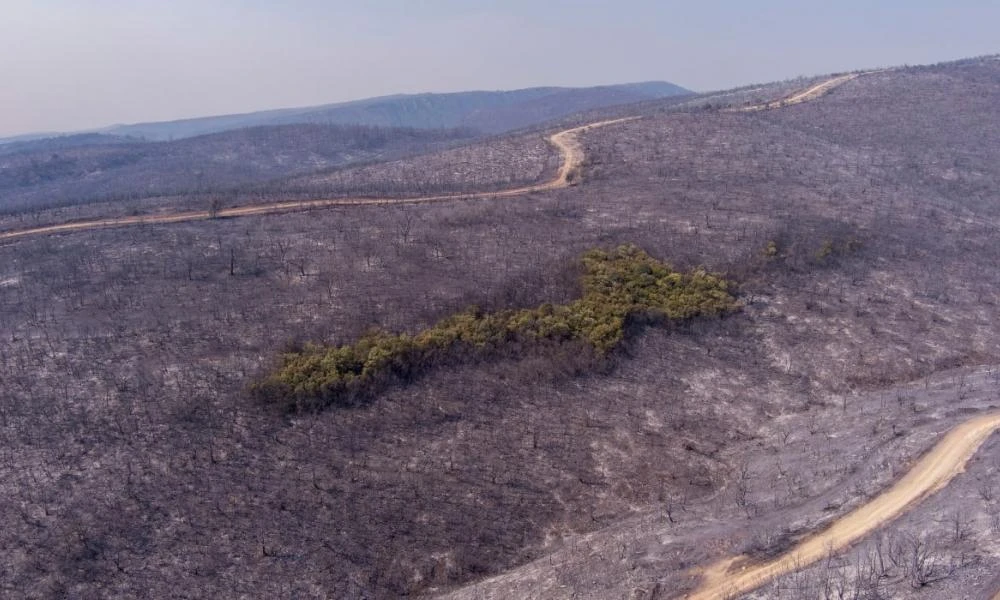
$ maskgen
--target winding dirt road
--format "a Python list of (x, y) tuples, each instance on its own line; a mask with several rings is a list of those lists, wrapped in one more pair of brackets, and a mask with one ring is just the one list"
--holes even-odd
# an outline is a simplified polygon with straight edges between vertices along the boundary
[[(547, 182), (492, 192), (422, 196), (406, 198), (384, 198), (358, 197), (276, 202), (220, 209), (213, 214), (206, 210), (88, 220), (0, 232), (0, 242), (40, 235), (146, 224), (165, 224), (210, 219), (273, 214), (341, 206), (400, 205), (430, 203), (460, 199), (503, 198), (564, 188), (570, 185), (584, 159), (584, 153), (577, 136), (592, 129), (634, 120), (641, 117), (627, 117), (596, 122), (562, 131), (549, 137), (549, 142), (559, 150), (563, 160), (555, 178)], [(838, 86), (859, 76), (859, 74), (848, 74), (827, 80), (782, 99), (752, 106), (730, 109), (726, 112), (751, 112), (784, 107), (817, 99)]]
[(903, 477), (882, 494), (833, 523), (830, 527), (805, 539), (781, 557), (765, 563), (753, 564), (745, 557), (730, 558), (710, 566), (703, 571), (703, 584), (689, 596), (689, 600), (720, 600), (733, 598), (757, 588), (781, 575), (796, 571), (852, 544), (876, 529), (894, 519), (920, 501), (946, 486), (965, 466), (978, 449), (1000, 426), (1000, 412), (991, 412), (971, 419), (953, 428)]
[(132, 216), (82, 221), (0, 232), (0, 242), (32, 236), (144, 224), (163, 224), (220, 218), (272, 214), (338, 206), (395, 205), (428, 203), (460, 199), (499, 198), (553, 190), (568, 187), (584, 159), (584, 153), (577, 136), (592, 129), (633, 120), (640, 117), (629, 117), (597, 122), (561, 131), (549, 137), (549, 142), (558, 149), (562, 157), (562, 163), (555, 177), (547, 182), (492, 192), (422, 196), (407, 198), (379, 198), (361, 197), (279, 202), (219, 209), (213, 216), (208, 210), (180, 212), (168, 214)]

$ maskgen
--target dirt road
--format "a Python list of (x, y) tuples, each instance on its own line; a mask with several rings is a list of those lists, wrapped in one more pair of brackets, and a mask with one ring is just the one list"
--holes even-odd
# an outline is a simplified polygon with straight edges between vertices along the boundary
[(103, 228), (145, 224), (162, 224), (219, 218), (272, 214), (338, 206), (351, 206), (430, 203), (459, 199), (492, 198), (516, 196), (568, 187), (571, 183), (573, 175), (578, 170), (584, 159), (584, 152), (577, 138), (578, 134), (600, 127), (633, 120), (639, 117), (631, 117), (597, 122), (561, 131), (549, 137), (550, 143), (557, 148), (562, 156), (562, 163), (555, 178), (546, 182), (499, 191), (467, 194), (450, 194), (401, 198), (341, 198), (280, 202), (219, 209), (214, 215), (207, 211), (191, 211), (157, 215), (143, 215), (83, 221), (0, 232), (0, 241), (9, 240), (44, 234), (72, 232)]
[(750, 112), (774, 109), (806, 102), (813, 100), (822, 96), (839, 86), (858, 77), (860, 73), (853, 73), (826, 80), (806, 89), (786, 97), (782, 99), (749, 106), (730, 109), (729, 112)]
[(850, 545), (903, 513), (913, 505), (947, 485), (964, 467), (980, 446), (1000, 427), (1000, 412), (992, 412), (969, 420), (953, 428), (895, 484), (873, 500), (836, 521), (828, 528), (805, 539), (781, 557), (765, 563), (752, 564), (746, 557), (730, 558), (710, 566), (702, 572), (703, 580), (701, 587), (687, 597), (691, 600), (719, 600), (733, 598), (757, 588), (778, 576), (798, 570)]

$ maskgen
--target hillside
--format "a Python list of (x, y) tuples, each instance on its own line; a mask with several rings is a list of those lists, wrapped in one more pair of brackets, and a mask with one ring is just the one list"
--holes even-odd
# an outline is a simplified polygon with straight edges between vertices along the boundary
[[(754, 112), (737, 109), (792, 96), (828, 78), (755, 87), (681, 102), (668, 99), (588, 113), (588, 119), (640, 118), (579, 131), (573, 140), (584, 158), (570, 186), (538, 187), (556, 174), (559, 157), (541, 134), (525, 134), (286, 180), (282, 185), (322, 186), (341, 194), (382, 187), (384, 204), (348, 203), (326, 209), (27, 236), (0, 244), (0, 443), (7, 508), (2, 514), (0, 585), (8, 597), (229, 597), (678, 598), (697, 587), (701, 570), (743, 552), (758, 561), (781, 555), (795, 540), (821, 529), (890, 485), (949, 428), (998, 404), (1000, 261), (1000, 61), (981, 59), (860, 74), (808, 101)], [(602, 358), (569, 343), (452, 360), (414, 378), (389, 380), (381, 392), (352, 406), (291, 415), (255, 398), (247, 388), (273, 370), (284, 350), (353, 344), (373, 328), (415, 335), (474, 305), (481, 315), (571, 304), (585, 288), (580, 256), (631, 243), (683, 273), (706, 269), (736, 283), (738, 313), (666, 324), (631, 318), (620, 347)], [(972, 598), (995, 594), (1000, 563), (1000, 502), (996, 493), (1000, 447), (994, 435), (947, 487), (849, 550), (775, 580), (747, 597), (801, 599), (841, 588), (845, 597)], [(404, 181), (431, 191), (471, 181), (492, 192), (533, 180), (531, 191), (405, 203)], [(94, 215), (82, 208), (5, 217), (6, 230)], [(165, 214), (188, 207), (184, 196), (149, 206)]]
[(115, 202), (123, 209), (135, 210), (137, 201), (164, 196), (192, 196), (236, 188), (254, 188), (274, 179), (354, 164), (390, 159), (437, 150), (472, 140), (475, 134), (468, 130), (426, 130), (350, 125), (282, 125), (254, 127), (167, 142), (145, 142), (131, 138), (92, 134), (0, 146), (0, 212), (13, 212), (103, 202)]
[[(682, 97), (691, 93), (664, 81), (588, 88), (534, 88), (505, 92), (475, 92), (390, 96), (327, 106), (115, 127), (99, 132), (0, 143), (0, 213), (126, 200), (129, 212), (164, 196), (189, 198), (207, 194), (231, 196), (242, 191), (258, 197), (303, 188), (301, 182), (286, 186), (283, 181), (311, 173), (321, 175), (348, 165), (376, 163), (464, 144), (478, 137), (536, 125), (587, 110), (671, 96)], [(459, 180), (447, 185), (449, 191), (478, 185), (478, 181)], [(523, 181), (523, 177), (507, 175), (500, 182)], [(389, 191), (399, 186), (390, 184), (382, 187)]]

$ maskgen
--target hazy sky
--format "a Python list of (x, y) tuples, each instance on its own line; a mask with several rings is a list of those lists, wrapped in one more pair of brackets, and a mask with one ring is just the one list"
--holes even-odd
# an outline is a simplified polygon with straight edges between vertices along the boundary
[(65, 131), (122, 123), (170, 119), (324, 103), (401, 92), (507, 89), (540, 85), (586, 85), (660, 79), (700, 91), (863, 67), (924, 63), (1000, 52), (1000, 2), (993, 0), (829, 0), (821, 2), (774, 0), (721, 1), (589, 0), (327, 0), (0, 0), (0, 136), (36, 131)]

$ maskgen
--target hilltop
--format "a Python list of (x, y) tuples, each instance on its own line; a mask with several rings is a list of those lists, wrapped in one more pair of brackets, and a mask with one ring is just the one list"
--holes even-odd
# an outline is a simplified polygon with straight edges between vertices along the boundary
[[(278, 109), (239, 114), (212, 116), (161, 122), (116, 125), (93, 132), (103, 135), (131, 138), (148, 141), (167, 141), (253, 127), (302, 124), (339, 125), (357, 125), (425, 129), (471, 129), (481, 133), (494, 134), (521, 128), (586, 110), (678, 95), (688, 95), (692, 92), (674, 84), (660, 81), (573, 88), (569, 87), (539, 87), (505, 91), (474, 91), (450, 93), (399, 94), (310, 107)], [(18, 142), (37, 142), (41, 139), (59, 139), (55, 134), (36, 134), (0, 140), (0, 144)]]

